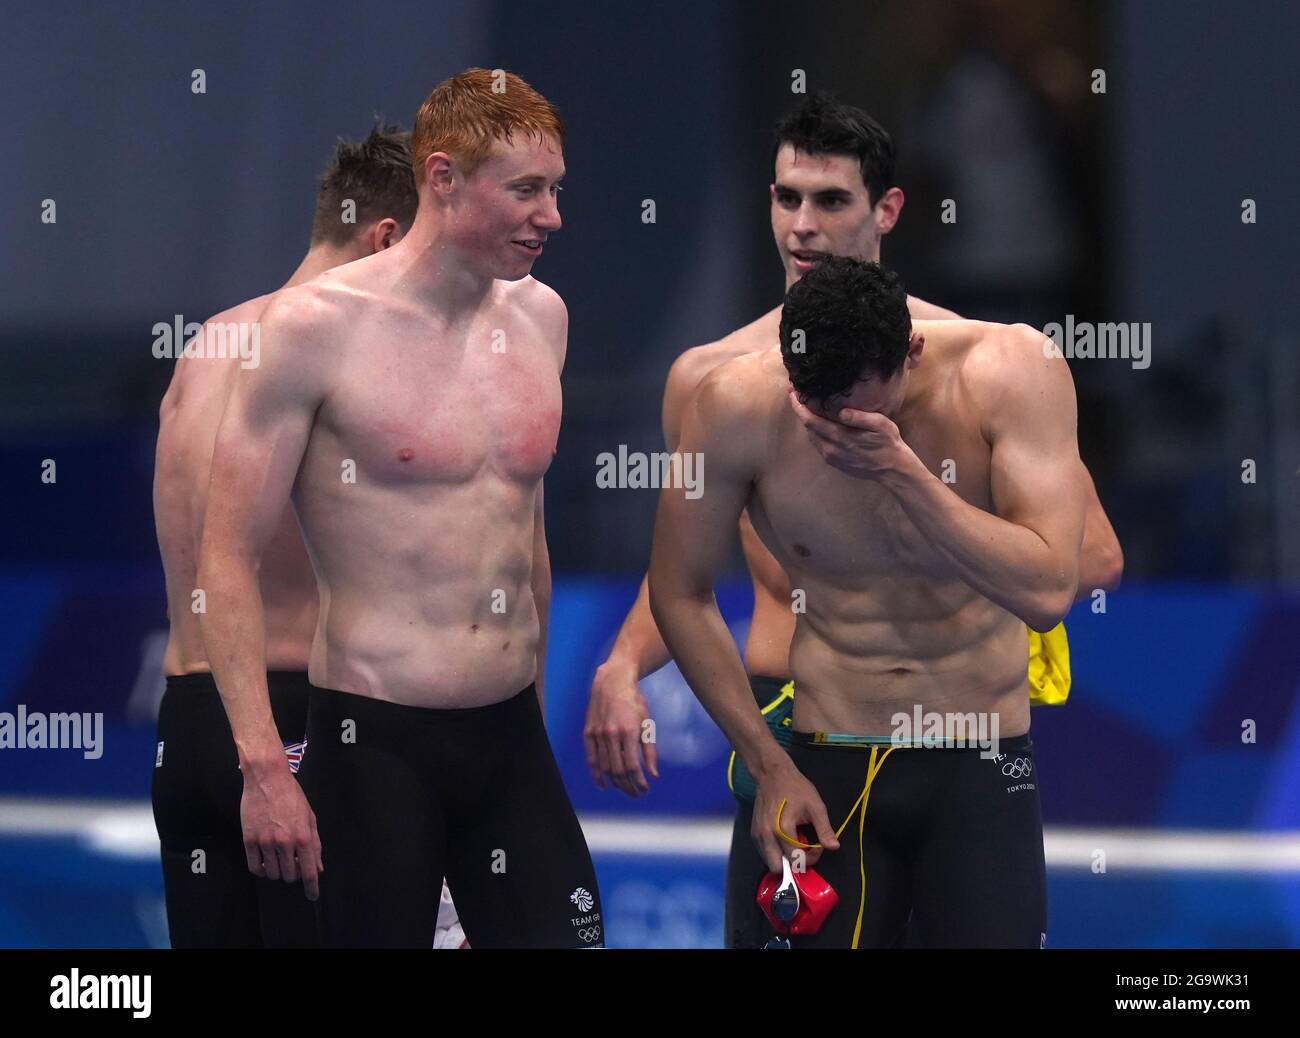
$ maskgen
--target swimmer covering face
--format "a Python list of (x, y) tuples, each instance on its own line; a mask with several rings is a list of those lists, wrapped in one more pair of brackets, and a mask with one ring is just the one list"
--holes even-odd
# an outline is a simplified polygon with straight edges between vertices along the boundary
[[(888, 736), (893, 713), (937, 706), (999, 716), (1004, 741), (1032, 768), (1027, 739), (1029, 705), (1025, 624), (1041, 631), (1055, 627), (1073, 599), (1083, 509), (1081, 488), (1065, 475), (1079, 465), (1073, 438), (1073, 395), (1064, 366), (1052, 368), (1032, 330), (961, 321), (911, 323), (898, 279), (872, 265), (831, 258), (789, 290), (782, 317), (782, 349), (735, 359), (706, 377), (683, 426), (682, 448), (709, 452), (712, 469), (707, 508), (689, 505), (669, 489), (661, 496), (650, 577), (651, 604), (660, 630), (690, 683), (759, 781), (753, 833), (769, 870), (779, 862), (776, 813), (783, 808), (787, 836), (806, 824), (814, 831), (822, 876), (846, 859), (835, 829), (859, 846), (857, 828), (845, 829), (856, 810), (866, 857), (853, 870), (864, 891), (871, 868), (870, 820), (874, 805), (893, 803), (891, 772), (908, 775), (917, 767), (947, 782), (972, 782), (961, 754), (986, 770), (994, 765), (976, 750), (908, 749), (888, 754), (816, 738), (817, 733)], [(772, 738), (717, 618), (706, 594), (722, 561), (713, 540), (734, 509), (748, 508), (755, 530), (808, 600), (791, 645), (790, 664), (798, 694), (789, 756)], [(986, 889), (985, 904), (1043, 904), (1026, 893), (1041, 886), (1042, 852), (1036, 780), (1015, 788), (1015, 814), (1002, 819), (1002, 850), (974, 871)], [(1006, 926), (986, 915), (973, 929), (919, 932), (924, 943), (1040, 945), (1043, 912), (1033, 911)], [(867, 896), (856, 941), (887, 946), (893, 919), (934, 919), (942, 901), (932, 884), (916, 888), (915, 902), (883, 905), (882, 928), (870, 926), (873, 898)], [(899, 842), (919, 824), (928, 801), (916, 800), (885, 847), (911, 870), (932, 873), (918, 846)], [(998, 869), (1015, 877), (1013, 898), (990, 888)], [(953, 459), (962, 478), (949, 487), (936, 476), (945, 459)], [(804, 331), (805, 354), (792, 349), (795, 328)], [(887, 885), (889, 900), (912, 895)], [(826, 784), (810, 786), (805, 766)], [(870, 762), (875, 785), (863, 789)], [(992, 798), (992, 784), (973, 785)]]

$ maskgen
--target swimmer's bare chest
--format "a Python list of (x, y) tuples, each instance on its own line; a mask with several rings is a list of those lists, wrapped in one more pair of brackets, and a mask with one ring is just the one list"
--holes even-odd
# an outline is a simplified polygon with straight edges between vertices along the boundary
[(529, 531), (535, 490), (554, 457), (562, 406), (558, 367), (552, 345), (540, 340), (533, 329), (499, 313), (485, 315), (463, 331), (437, 334), (415, 321), (387, 322), (371, 342), (359, 337), (316, 417), (295, 493), (312, 553), (336, 555), (360, 547), (382, 558), (385, 545), (401, 554), (455, 551), (458, 539), (472, 534), (477, 544), (495, 532), (510, 543)]
[[(828, 465), (809, 440), (805, 430), (792, 413), (785, 418), (750, 497), (748, 511), (757, 533), (790, 577), (793, 586), (813, 581), (839, 586), (870, 586), (875, 578), (887, 578), (896, 591), (908, 584), (930, 589), (957, 581), (956, 573), (923, 536), (894, 494), (877, 481), (849, 476)], [(980, 431), (977, 418), (963, 407), (947, 414), (934, 411), (919, 417), (904, 439), (930, 472), (966, 502), (990, 511), (990, 448)]]
[[(792, 587), (804, 592), (795, 606), (799, 614), (789, 657), (789, 672), (803, 692), (794, 723), (803, 728), (878, 734), (898, 703), (922, 703), (926, 707), (998, 710), (1005, 734), (1017, 734), (1028, 729), (1023, 626), (968, 585), (925, 537), (891, 491), (876, 482), (847, 476), (826, 464), (797, 420), (785, 423), (750, 497), (749, 512), (756, 531), (789, 575)], [(930, 472), (970, 505), (991, 511), (990, 450), (976, 423), (938, 415), (921, 430), (906, 434), (905, 439)]]

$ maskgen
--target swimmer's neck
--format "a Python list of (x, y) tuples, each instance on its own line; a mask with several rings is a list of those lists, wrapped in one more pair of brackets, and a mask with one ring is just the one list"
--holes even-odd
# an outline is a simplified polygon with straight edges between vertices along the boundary
[(311, 247), (304, 256), (299, 265), (282, 286), (281, 290), (294, 287), (313, 280), (330, 269), (360, 258), (366, 254), (361, 248), (353, 246), (338, 246), (327, 243), (321, 243)]
[[(476, 272), (461, 251), (452, 243), (450, 230), (438, 215), (425, 212), (423, 206), (417, 213), (414, 224), (404, 237), (381, 255), (395, 275), (390, 285), (393, 293), (450, 320), (479, 312), (492, 298), (499, 279)], [(526, 273), (519, 280), (532, 276)]]
[[(930, 397), (929, 376), (933, 368), (933, 363), (927, 366), (923, 357), (921, 361), (908, 375), (908, 382), (902, 402), (892, 418), (899, 431), (899, 435), (906, 441), (918, 420), (922, 420), (926, 404)], [(926, 373), (921, 374), (924, 368)]]

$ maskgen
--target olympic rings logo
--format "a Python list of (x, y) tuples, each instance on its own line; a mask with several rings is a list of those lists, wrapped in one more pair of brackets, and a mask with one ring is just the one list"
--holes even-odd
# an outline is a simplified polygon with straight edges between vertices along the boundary
[(1005, 776), (1017, 779), (1027, 776), (1033, 771), (1033, 764), (1031, 759), (1023, 758), (1016, 758), (1015, 760), (1004, 765), (1001, 770)]
[(586, 943), (591, 943), (599, 939), (601, 934), (601, 929), (599, 925), (586, 928), (582, 928), (577, 931), (578, 936)]

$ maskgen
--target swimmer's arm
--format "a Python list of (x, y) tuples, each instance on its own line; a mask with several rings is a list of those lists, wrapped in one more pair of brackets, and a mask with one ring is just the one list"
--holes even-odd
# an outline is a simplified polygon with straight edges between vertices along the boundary
[[(1112, 592), (1119, 586), (1123, 571), (1123, 554), (1115, 532), (1101, 504), (1090, 472), (1081, 464), (1081, 478), (1086, 500), (1083, 541), (1080, 550), (1078, 582), (1076, 600), (1089, 597), (1096, 588)], [(908, 296), (908, 309), (913, 320), (959, 320), (961, 315), (913, 296)]]
[[(1081, 463), (1081, 478), (1086, 500), (1083, 542), (1080, 549), (1078, 583), (1076, 600), (1089, 597), (1096, 588), (1112, 592), (1119, 586), (1123, 571), (1123, 554), (1115, 532), (1101, 504), (1091, 474)], [(960, 315), (914, 296), (908, 296), (908, 309), (913, 320), (960, 320)]]
[[(1080, 550), (1078, 585), (1076, 600), (1089, 597), (1096, 588), (1112, 592), (1119, 586), (1123, 571), (1123, 553), (1113, 528), (1101, 504), (1090, 472), (1081, 464), (1081, 477), (1086, 499), (1083, 541)], [(907, 303), (912, 320), (960, 320), (961, 315), (914, 296), (909, 296)]]
[[(552, 590), (552, 577), (544, 520), (544, 484), (540, 479), (536, 488), (532, 561), (530, 583), (539, 622), (539, 638), (536, 653), (536, 668), (535, 683), (539, 706), (544, 710), (544, 677), (549, 625), (549, 612)], [(537, 293), (535, 308), (542, 340), (551, 348), (556, 365), (557, 375), (562, 375), (567, 354), (567, 343), (569, 320), (567, 308), (559, 294), (549, 287), (533, 280), (532, 285)]]
[(549, 616), (552, 587), (551, 570), (544, 521), (544, 506), (543, 483), (539, 481), (536, 492), (531, 587), (539, 624), (539, 637), (536, 655), (536, 673), (535, 682), (538, 701), (544, 712), (544, 671), (546, 656)]
[(728, 382), (720, 370), (706, 378), (685, 414), (679, 450), (700, 453), (703, 459), (703, 494), (688, 500), (685, 487), (667, 487), (661, 492), (654, 533), (649, 574), (649, 605), (662, 636), (692, 690), (755, 775), (760, 775), (782, 752), (770, 733), (755, 702), (742, 663), (714, 598), (714, 580), (727, 562), (731, 540), (752, 488), (756, 468), (749, 453), (757, 440), (744, 420), (745, 400), (753, 395), (748, 388)]
[(1100, 502), (1091, 474), (1081, 462), (1081, 473), (1086, 499), (1083, 540), (1080, 551), (1077, 599), (1089, 597), (1097, 589), (1112, 591), (1119, 586), (1123, 571), (1123, 553), (1114, 530)]
[[(1091, 475), (1085, 466), (1081, 466), (1081, 477), (1086, 499), (1083, 542), (1080, 551), (1077, 599), (1088, 598), (1096, 588), (1111, 591), (1119, 586), (1123, 571), (1123, 554), (1115, 532), (1101, 504)], [(913, 320), (960, 320), (960, 315), (914, 296), (908, 296), (908, 308)]]
[[(1086, 500), (1083, 541), (1080, 550), (1078, 584), (1076, 600), (1089, 597), (1096, 588), (1111, 591), (1119, 586), (1123, 571), (1123, 554), (1115, 532), (1101, 504), (1091, 474), (1081, 463), (1081, 478)], [(960, 320), (960, 315), (914, 296), (908, 296), (908, 309), (913, 320)]]
[[(624, 621), (608, 657), (598, 670), (610, 676), (620, 673), (633, 684), (659, 670), (671, 660), (672, 656), (657, 627), (650, 606), (647, 577), (643, 577), (635, 600)], [(671, 367), (665, 389), (662, 407), (662, 426), (666, 449), (670, 452), (677, 450), (681, 432), (683, 414), (702, 377), (697, 349), (691, 349), (680, 355)]]
[(1075, 597), (1084, 512), (1083, 488), (1077, 474), (1080, 464), (1075, 433), (1076, 406), (1072, 381), (1064, 358), (1043, 356), (1042, 335), (1025, 326), (1008, 327), (971, 372), (970, 384), (984, 417), (984, 434), (991, 445), (990, 482), (994, 515), (967, 503), (929, 471), (909, 447), (902, 451), (902, 465), (881, 478), (934, 548), (949, 561), (966, 583), (1040, 632), (1053, 628), (1068, 612)]
[(273, 303), (262, 320), (260, 365), (237, 373), (215, 441), (197, 580), (207, 600), (199, 620), (208, 658), (230, 722), (245, 779), (262, 769), (282, 767), (285, 759), (270, 706), (266, 680), (264, 618), (258, 573), (263, 552), (285, 511), (323, 391), (325, 365), (314, 320), (295, 303)]

